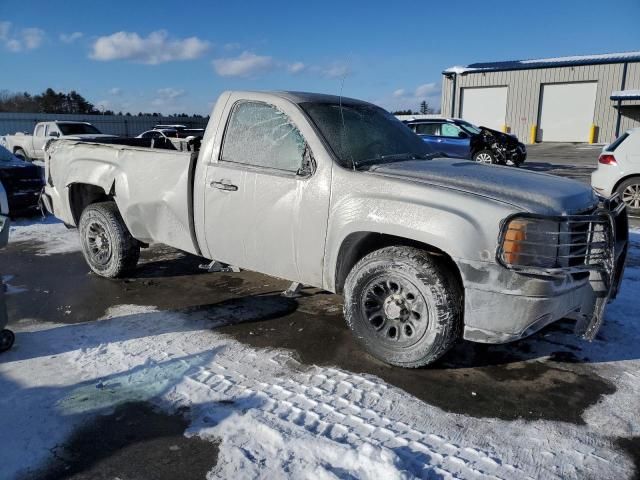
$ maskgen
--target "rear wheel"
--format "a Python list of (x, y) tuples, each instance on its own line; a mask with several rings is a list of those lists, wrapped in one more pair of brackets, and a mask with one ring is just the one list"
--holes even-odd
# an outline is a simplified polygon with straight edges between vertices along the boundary
[(633, 177), (624, 181), (617, 187), (616, 191), (620, 196), (622, 200), (628, 208), (630, 214), (635, 215), (640, 215), (640, 177)]
[(15, 150), (14, 155), (24, 161), (29, 162), (32, 160), (29, 158), (24, 150), (20, 148), (19, 148)]
[(125, 224), (114, 202), (103, 202), (90, 205), (83, 212), (79, 224), (79, 230), (83, 253), (87, 262), (92, 270), (100, 276), (111, 278), (121, 277), (133, 270), (137, 263), (140, 255), (140, 243), (132, 237)]
[(475, 153), (473, 157), (473, 160), (479, 163), (488, 164), (496, 164), (496, 158), (493, 152), (485, 149)]
[(345, 319), (356, 337), (373, 356), (389, 364), (405, 367), (419, 367), (436, 361), (454, 344), (459, 335), (462, 318), (462, 294), (456, 278), (432, 256), (421, 250), (409, 247), (386, 247), (366, 256), (350, 271), (345, 284)]

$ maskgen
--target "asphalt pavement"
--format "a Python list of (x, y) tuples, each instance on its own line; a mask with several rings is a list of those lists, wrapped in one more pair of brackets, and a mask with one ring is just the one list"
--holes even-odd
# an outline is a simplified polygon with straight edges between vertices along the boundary
[[(420, 400), (457, 414), (508, 420), (555, 420), (579, 424), (584, 411), (615, 390), (609, 380), (594, 373), (576, 345), (570, 323), (559, 322), (528, 339), (503, 347), (462, 342), (431, 368), (408, 370), (387, 366), (370, 357), (356, 342), (344, 322), (341, 297), (314, 289), (304, 289), (297, 299), (284, 298), (279, 294), (289, 285), (283, 281), (252, 272), (206, 274), (198, 266), (202, 259), (161, 246), (145, 250), (141, 264), (132, 277), (119, 280), (106, 280), (90, 273), (80, 252), (34, 256), (34, 246), (28, 242), (16, 242), (0, 252), (1, 274), (11, 276), (13, 282), (29, 289), (29, 294), (7, 295), (10, 320), (14, 322), (27, 318), (40, 322), (75, 323), (97, 320), (113, 305), (153, 305), (162, 310), (215, 309), (223, 306), (263, 312), (259, 304), (269, 300), (269, 312), (250, 321), (222, 327), (220, 331), (254, 347), (288, 349), (304, 364), (332, 365), (345, 370), (375, 375), (413, 395)], [(159, 448), (164, 452), (175, 451), (171, 465), (181, 472), (181, 478), (202, 478), (216, 456), (216, 446), (185, 438), (180, 433), (184, 425), (179, 414), (174, 417), (159, 416), (144, 405), (133, 404), (111, 417), (99, 419), (77, 434), (64, 448), (66, 454), (56, 456), (47, 470), (38, 474), (42, 478), (150, 478), (140, 466), (157, 460)], [(602, 147), (566, 144), (545, 144), (528, 147), (528, 159), (523, 168), (569, 177), (587, 183)], [(638, 438), (632, 440), (620, 439), (620, 447), (638, 455)], [(550, 358), (539, 358), (535, 346), (541, 343), (554, 346)], [(100, 436), (93, 455), (87, 452), (87, 443)], [(131, 422), (143, 422), (146, 426), (135, 428), (137, 435), (131, 436)], [(469, 391), (477, 395), (475, 402), (468, 402)]]

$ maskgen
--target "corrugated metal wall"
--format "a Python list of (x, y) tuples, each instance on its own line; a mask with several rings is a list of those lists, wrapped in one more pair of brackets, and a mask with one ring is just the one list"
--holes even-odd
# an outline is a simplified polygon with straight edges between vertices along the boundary
[[(591, 81), (597, 81), (598, 85), (594, 115), (594, 123), (598, 128), (596, 142), (608, 143), (614, 139), (617, 117), (616, 103), (609, 98), (612, 92), (621, 89), (623, 64), (610, 64), (491, 72), (468, 73), (456, 76), (455, 111), (451, 111), (451, 97), (453, 89), (453, 80), (443, 75), (442, 111), (445, 116), (459, 116), (461, 108), (460, 100), (462, 87), (508, 86), (506, 123), (512, 133), (516, 134), (520, 139), (528, 141), (531, 125), (539, 125), (540, 96), (542, 84)], [(625, 129), (640, 126), (638, 107), (633, 108), (623, 108), (621, 131)], [(640, 63), (629, 63), (625, 89), (640, 89)]]
[(126, 136), (135, 136), (147, 130), (151, 129), (158, 124), (182, 124), (192, 128), (205, 128), (208, 118), (174, 117), (133, 116), (101, 115), (81, 115), (26, 113), (0, 113), (0, 135), (11, 134), (18, 132), (33, 133), (33, 129), (36, 123), (43, 121), (78, 121), (89, 122), (96, 126), (102, 133)]

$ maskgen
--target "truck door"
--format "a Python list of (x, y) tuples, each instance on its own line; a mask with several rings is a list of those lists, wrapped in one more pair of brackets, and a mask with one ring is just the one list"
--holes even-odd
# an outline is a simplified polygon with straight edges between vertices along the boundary
[(44, 145), (47, 141), (46, 132), (46, 126), (43, 122), (37, 126), (32, 138), (33, 153), (36, 159), (41, 160), (44, 158)]
[(330, 193), (330, 166), (317, 171), (312, 160), (312, 152), (300, 131), (287, 114), (273, 105), (258, 101), (239, 100), (232, 106), (217, 159), (213, 159), (207, 170), (204, 208), (206, 241), (211, 258), (271, 275), (316, 286), (322, 286), (322, 272)]

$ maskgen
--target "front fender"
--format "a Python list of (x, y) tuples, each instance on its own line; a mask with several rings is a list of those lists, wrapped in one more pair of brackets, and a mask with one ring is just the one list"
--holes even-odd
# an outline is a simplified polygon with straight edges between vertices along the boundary
[(394, 236), (431, 246), (447, 254), (457, 263), (461, 260), (475, 262), (495, 263), (495, 257), (500, 221), (512, 212), (511, 208), (503, 204), (482, 199), (470, 201), (457, 192), (435, 191), (426, 196), (423, 188), (420, 195), (415, 195), (416, 186), (405, 186), (403, 193), (390, 200), (388, 192), (350, 193), (337, 201), (331, 208), (327, 236), (324, 277), (326, 289), (335, 291), (336, 273), (342, 244), (351, 234), (365, 232)]

